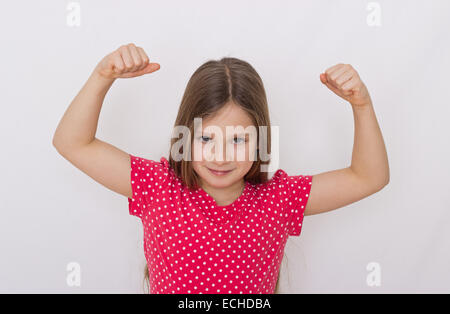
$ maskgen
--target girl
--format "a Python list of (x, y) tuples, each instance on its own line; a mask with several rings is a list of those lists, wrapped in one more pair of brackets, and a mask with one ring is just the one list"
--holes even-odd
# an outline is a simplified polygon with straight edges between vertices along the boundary
[[(270, 154), (271, 136), (267, 100), (262, 80), (252, 66), (246, 62), (235, 58), (224, 58), (219, 61), (208, 61), (198, 68), (188, 82), (175, 123), (175, 127), (183, 126), (183, 146), (175, 137), (171, 140), (169, 159), (151, 160), (129, 154), (95, 137), (99, 115), (105, 95), (117, 78), (130, 78), (154, 72), (160, 69), (159, 63), (151, 63), (143, 48), (128, 43), (101, 60), (60, 121), (53, 138), (53, 145), (62, 156), (102, 185), (127, 197), (130, 214), (141, 218), (144, 229), (144, 247), (151, 293), (273, 293), (276, 287), (282, 255), (288, 236), (299, 236), (302, 228), (303, 217), (333, 210), (354, 202), (377, 192), (389, 182), (389, 171), (387, 155), (368, 91), (355, 70), (349, 64), (336, 64), (320, 75), (321, 82), (352, 105), (355, 121), (355, 134), (352, 161), (349, 167), (313, 175), (289, 175), (279, 168), (269, 180), (265, 168), (271, 159), (262, 158), (262, 153)], [(256, 130), (256, 137), (247, 131), (227, 132), (230, 126), (239, 126), (246, 130)], [(195, 123), (201, 117), (201, 126)]]

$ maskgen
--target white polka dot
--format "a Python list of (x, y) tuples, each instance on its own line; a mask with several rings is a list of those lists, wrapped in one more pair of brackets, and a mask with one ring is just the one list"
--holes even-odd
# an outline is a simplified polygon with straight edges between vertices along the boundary
[(289, 236), (299, 236), (301, 232), (305, 206), (308, 200), (312, 177), (303, 175), (290, 176), (279, 168), (268, 182), (253, 184), (246, 181), (244, 190), (240, 196), (227, 206), (218, 206), (214, 199), (202, 189), (189, 190), (175, 174), (167, 159), (161, 156), (160, 162), (130, 155), (131, 161), (131, 184), (134, 197), (128, 199), (130, 214), (142, 219), (144, 230), (144, 251), (149, 271), (150, 293), (160, 294), (175, 293), (274, 293), (285, 245)]

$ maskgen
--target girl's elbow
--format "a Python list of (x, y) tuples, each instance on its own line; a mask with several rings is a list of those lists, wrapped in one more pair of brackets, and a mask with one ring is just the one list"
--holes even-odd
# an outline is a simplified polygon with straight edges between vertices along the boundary
[(388, 176), (385, 180), (380, 183), (381, 184), (376, 185), (376, 192), (380, 191), (381, 190), (387, 185), (389, 184), (389, 180), (390, 180)]

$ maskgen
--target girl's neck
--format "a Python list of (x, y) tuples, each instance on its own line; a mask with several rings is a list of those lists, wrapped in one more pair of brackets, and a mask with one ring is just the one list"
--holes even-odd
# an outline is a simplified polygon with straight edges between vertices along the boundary
[(245, 187), (245, 183), (244, 178), (230, 186), (222, 188), (217, 188), (213, 187), (206, 183), (202, 183), (202, 189), (213, 198), (218, 206), (226, 206), (234, 202), (243, 192)]

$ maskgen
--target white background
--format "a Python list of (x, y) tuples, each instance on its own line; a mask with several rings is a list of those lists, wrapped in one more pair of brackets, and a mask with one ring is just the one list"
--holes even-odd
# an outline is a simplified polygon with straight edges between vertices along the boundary
[[(138, 218), (129, 215), (127, 199), (100, 185), (60, 156), (52, 145), (52, 136), (61, 117), (100, 59), (123, 44), (133, 42), (145, 49), (152, 61), (160, 63), (161, 69), (155, 73), (134, 79), (116, 81), (106, 97), (100, 117), (97, 137), (135, 155), (153, 159), (167, 156), (170, 134), (187, 81), (195, 70), (207, 60), (230, 56), (244, 59), (253, 65), (263, 79), (268, 97), (272, 124), (281, 127), (280, 167), (290, 174), (314, 174), (350, 166), (352, 152), (354, 124), (351, 106), (321, 84), (319, 74), (336, 63), (348, 63), (354, 66), (369, 89), (388, 152), (390, 167), (390, 184), (378, 193), (335, 211), (305, 218), (301, 237), (291, 237), (286, 247), (281, 283), (283, 293), (358, 293), (449, 292), (450, 274), (449, 137), (450, 1), (378, 1), (381, 7), (381, 26), (368, 26), (368, 1), (259, 1), (239, 0), (217, 1), (81, 1), (81, 27), (69, 27), (66, 22), (68, 1), (10, 1), (3, 3), (0, 12), (1, 58), (1, 105), (0, 292), (61, 293), (143, 293), (142, 279), (145, 262), (142, 245), (142, 226)], [(70, 287), (66, 284), (67, 264), (75, 261), (81, 265), (81, 287)], [(372, 262), (380, 263), (381, 287), (367, 286), (367, 265)]]

